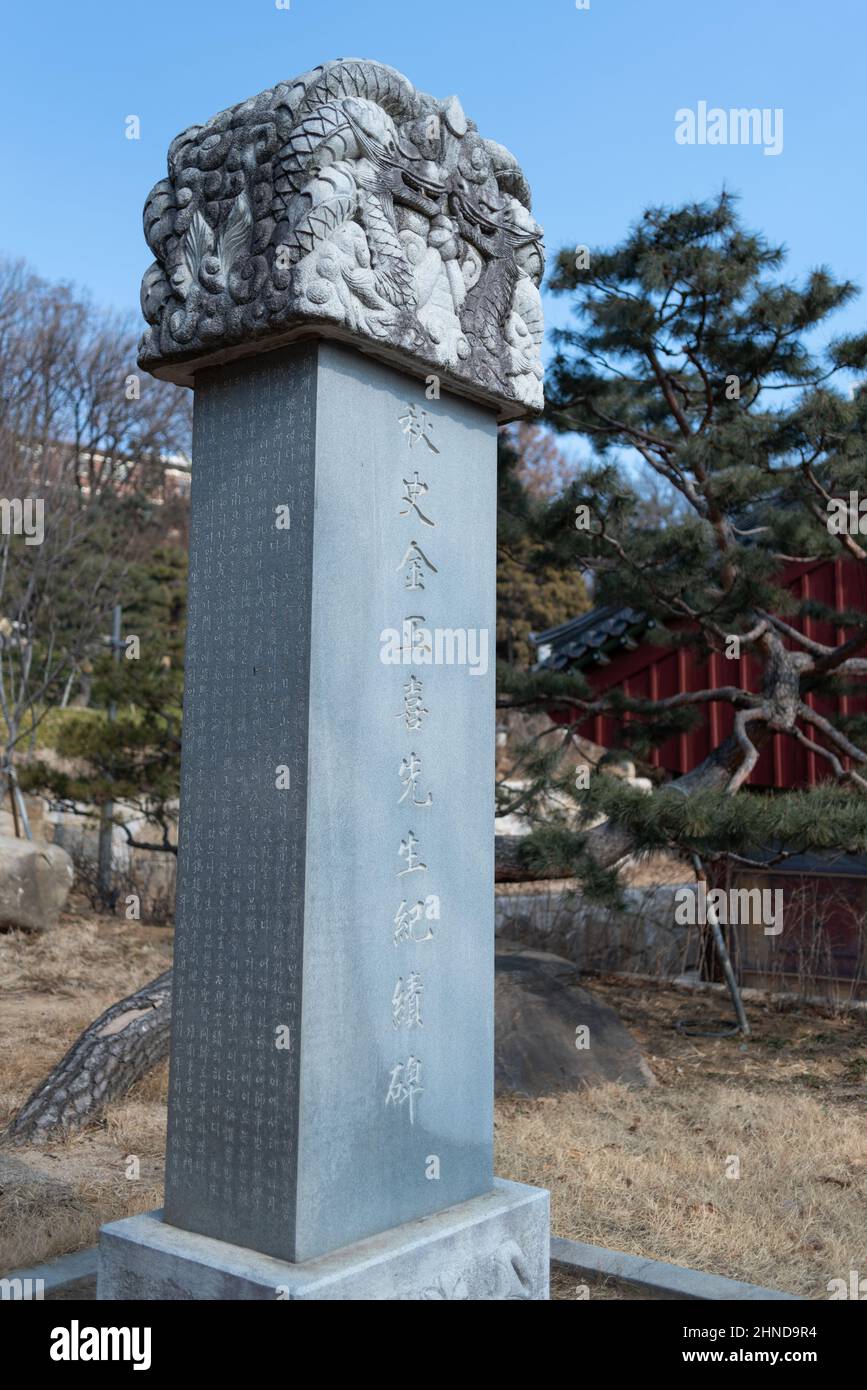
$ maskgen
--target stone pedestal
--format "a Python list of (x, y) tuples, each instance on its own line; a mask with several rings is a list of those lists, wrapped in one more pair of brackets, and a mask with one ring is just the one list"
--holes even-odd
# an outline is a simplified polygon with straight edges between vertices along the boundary
[(542, 1297), (547, 1286), (547, 1207), (543, 1193), (494, 1185), (492, 1162), (496, 423), (540, 402), (538, 281), (542, 248), (523, 177), (508, 152), (477, 135), (454, 98), (436, 103), (390, 69), (349, 59), (268, 92), (180, 136), (170, 151), (170, 172), (146, 207), (146, 232), (158, 258), (142, 288), (149, 329), (140, 360), (154, 374), (195, 384), (192, 514), (165, 1213), (105, 1228), (99, 1297)]
[(164, 1221), (160, 1212), (122, 1220), (102, 1228), (97, 1298), (108, 1300), (450, 1300), (547, 1300), (549, 1283), (548, 1196), (543, 1190), (497, 1180), (491, 1192), (441, 1212), (399, 1226), (316, 1259), (298, 1263), (283, 1262), (242, 1247), (187, 1232)]

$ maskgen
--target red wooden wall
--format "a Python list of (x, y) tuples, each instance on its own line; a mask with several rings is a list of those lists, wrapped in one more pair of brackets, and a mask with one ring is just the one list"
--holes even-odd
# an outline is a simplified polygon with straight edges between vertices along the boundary
[[(584, 675), (596, 693), (617, 687), (631, 697), (660, 699), (683, 691), (730, 684), (754, 691), (759, 689), (759, 665), (747, 656), (734, 661), (715, 654), (708, 660), (698, 660), (690, 651), (665, 649), (643, 641), (636, 649), (612, 654), (608, 665), (585, 667)], [(813, 599), (839, 611), (848, 609), (867, 614), (867, 567), (842, 558), (789, 566), (783, 579), (797, 600)], [(788, 736), (776, 734), (762, 752), (748, 784), (758, 787), (783, 789), (812, 785), (833, 775), (830, 764)], [(676, 774), (686, 773), (702, 761), (732, 730), (732, 713), (728, 703), (715, 702), (698, 708), (702, 720), (691, 732), (673, 737), (650, 755), (652, 764)], [(622, 742), (617, 720), (597, 715), (580, 726), (580, 734), (606, 747), (620, 747)], [(791, 625), (818, 641), (832, 646), (846, 639), (846, 631), (811, 618), (796, 620), (787, 618)], [(867, 698), (842, 697), (840, 701), (808, 697), (808, 704), (822, 714), (833, 714), (838, 703), (846, 714), (867, 710)], [(809, 736), (820, 743), (822, 737), (813, 729)], [(551, 717), (568, 723), (568, 717), (559, 714)]]

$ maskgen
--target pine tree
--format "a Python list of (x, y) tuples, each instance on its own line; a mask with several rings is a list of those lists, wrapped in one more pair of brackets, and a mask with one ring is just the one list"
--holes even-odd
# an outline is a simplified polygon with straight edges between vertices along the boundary
[[(867, 671), (867, 613), (821, 611), (842, 636), (830, 646), (809, 640), (792, 625), (803, 612), (781, 579), (790, 561), (843, 554), (855, 565), (867, 560), (857, 525), (841, 526), (842, 508), (867, 477), (867, 386), (852, 378), (867, 367), (867, 334), (827, 340), (827, 320), (856, 296), (856, 287), (820, 267), (799, 286), (781, 278), (785, 252), (741, 225), (735, 199), (725, 192), (714, 202), (648, 210), (618, 247), (590, 253), (588, 265), (565, 249), (558, 256), (550, 288), (573, 297), (574, 324), (555, 333), (557, 353), (546, 387), (548, 423), (557, 431), (578, 435), (590, 448), (592, 461), (534, 525), (549, 562), (571, 570), (577, 559), (594, 577), (597, 602), (633, 605), (654, 623), (654, 640), (725, 655), (739, 646), (762, 673), (752, 688), (728, 685), (654, 701), (629, 700), (616, 690), (596, 697), (579, 675), (500, 670), (501, 706), (565, 708), (578, 726), (592, 712), (615, 716), (636, 756), (707, 716), (711, 701), (726, 702), (734, 712), (734, 731), (696, 769), (645, 796), (616, 779), (593, 775), (587, 791), (563, 784), (579, 816), (608, 819), (585, 831), (572, 813), (551, 824), (550, 779), (538, 778), (537, 832), (508, 848), (513, 872), (578, 871), (590, 887), (615, 892), (613, 870), (623, 855), (670, 847), (706, 858), (741, 855), (771, 846), (789, 849), (867, 849), (867, 723), (862, 716), (828, 717), (807, 703), (808, 695), (864, 694)], [(776, 733), (812, 750), (828, 772), (828, 780), (812, 790), (737, 798), (767, 741)], [(657, 479), (676, 504), (664, 525), (642, 505), (648, 476)]]
[(138, 841), (124, 824), (129, 844), (143, 849), (176, 852), (177, 807), (179, 794), (187, 558), (182, 548), (163, 543), (147, 559), (129, 567), (122, 594), (124, 652), (117, 662), (108, 650), (94, 663), (93, 709), (68, 709), (52, 721), (50, 743), (56, 759), (36, 758), (22, 769), (21, 784), (63, 802), (69, 809), (93, 807), (108, 802), (121, 803), (160, 832), (161, 842)]

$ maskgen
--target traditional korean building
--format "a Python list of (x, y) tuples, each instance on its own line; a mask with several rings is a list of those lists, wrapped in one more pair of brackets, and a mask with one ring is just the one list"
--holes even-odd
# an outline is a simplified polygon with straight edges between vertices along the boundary
[[(639, 609), (599, 607), (549, 631), (530, 634), (537, 650), (537, 669), (581, 672), (597, 695), (614, 688), (633, 698), (661, 699), (677, 693), (733, 684), (757, 690), (760, 667), (748, 654), (732, 660), (716, 653), (704, 660), (688, 649), (653, 644), (650, 621)], [(799, 604), (817, 603), (837, 611), (854, 610), (867, 614), (867, 572), (863, 566), (842, 558), (789, 565), (783, 579)], [(748, 783), (753, 787), (782, 790), (810, 786), (829, 777), (830, 764), (786, 735), (775, 734), (763, 751)], [(648, 757), (652, 765), (679, 776), (697, 766), (732, 731), (732, 709), (726, 701), (708, 703), (705, 715), (692, 731), (673, 736)], [(580, 724), (579, 734), (610, 749), (622, 746), (622, 722), (610, 716), (595, 716)], [(834, 645), (845, 639), (844, 629), (808, 616), (786, 621), (818, 642)], [(827, 716), (867, 711), (866, 697), (844, 696), (834, 700), (807, 695), (807, 704)], [(562, 711), (550, 711), (557, 722), (568, 722), (570, 716)]]

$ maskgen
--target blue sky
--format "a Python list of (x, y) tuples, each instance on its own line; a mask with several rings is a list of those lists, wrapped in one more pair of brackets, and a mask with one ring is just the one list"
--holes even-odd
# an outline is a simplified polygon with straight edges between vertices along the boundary
[[(45, 277), (72, 280), (108, 307), (137, 310), (139, 280), (150, 258), (141, 233), (141, 207), (151, 185), (164, 174), (167, 144), (183, 127), (332, 57), (361, 55), (395, 65), (417, 85), (441, 97), (456, 91), (483, 133), (509, 146), (525, 167), (549, 246), (614, 243), (647, 205), (711, 196), (724, 184), (741, 193), (745, 221), (791, 248), (790, 275), (824, 262), (837, 274), (867, 285), (867, 197), (865, 191), (867, 17), (862, 0), (590, 0), (590, 10), (577, 10), (573, 0), (405, 0), (292, 0), (288, 11), (269, 0), (156, 0), (140, 6), (118, 0), (44, 1), (7, 8), (4, 24), (6, 58), (0, 92), (5, 143), (4, 197), (0, 211), (0, 252), (25, 257)], [(674, 141), (675, 110), (707, 104), (784, 109), (784, 148), (775, 158), (751, 146), (680, 146)], [(854, 330), (867, 322), (867, 294), (833, 325)], [(125, 139), (125, 118), (140, 116), (141, 140)], [(563, 321), (566, 306), (548, 300), (550, 322)]]

